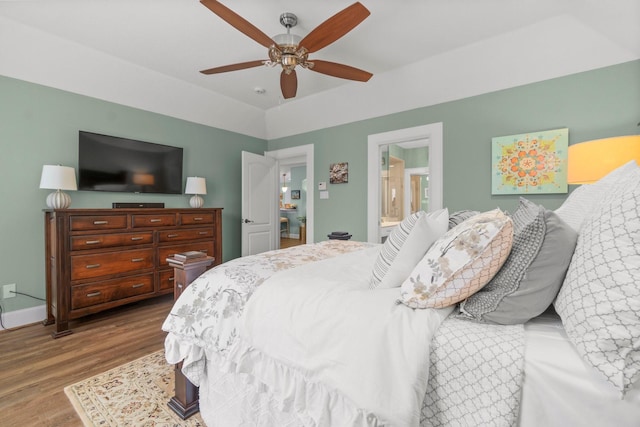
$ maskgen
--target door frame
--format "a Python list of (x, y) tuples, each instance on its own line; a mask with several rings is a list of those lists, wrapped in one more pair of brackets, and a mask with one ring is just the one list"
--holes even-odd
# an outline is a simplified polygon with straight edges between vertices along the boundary
[[(306, 226), (307, 242), (314, 243), (314, 202), (315, 196), (314, 163), (314, 144), (307, 144), (288, 148), (264, 152), (266, 156), (273, 158), (277, 161), (277, 165), (278, 171), (280, 166), (295, 163), (306, 163), (307, 194), (306, 206), (307, 216)], [(276, 182), (276, 192), (273, 196), (275, 200), (279, 200), (279, 184)], [(279, 217), (279, 203), (276, 203), (276, 217)], [(281, 226), (278, 222), (277, 227)]]
[(428, 140), (429, 152), (429, 174), (430, 178), (429, 193), (429, 210), (433, 211), (442, 208), (443, 204), (443, 122), (437, 123), (368, 135), (368, 190), (367, 213), (367, 238), (368, 242), (380, 243), (380, 212), (381, 208), (380, 187), (381, 176), (380, 171), (380, 147), (384, 145), (424, 139)]

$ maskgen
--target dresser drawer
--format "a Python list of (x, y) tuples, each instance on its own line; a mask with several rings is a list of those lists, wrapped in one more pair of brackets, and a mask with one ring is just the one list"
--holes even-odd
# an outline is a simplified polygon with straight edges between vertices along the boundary
[(161, 243), (175, 241), (196, 240), (206, 238), (212, 238), (214, 235), (213, 228), (209, 228), (187, 229), (183, 228), (181, 229), (160, 231), (158, 234), (159, 236), (159, 240)]
[(181, 216), (181, 224), (184, 225), (207, 224), (214, 224), (214, 215), (211, 213), (182, 213)]
[(132, 227), (151, 227), (168, 226), (172, 226), (176, 225), (176, 214), (133, 214), (132, 217)]
[(127, 215), (101, 215), (99, 216), (70, 216), (70, 230), (73, 231), (98, 230), (127, 229)]
[(107, 275), (131, 272), (139, 270), (149, 269), (154, 268), (153, 249), (148, 249), (132, 250), (117, 252), (111, 252), (88, 255), (71, 255), (71, 280), (78, 280), (103, 276)]
[(127, 246), (153, 243), (153, 232), (149, 231), (150, 232), (130, 233), (108, 234), (95, 235), (75, 236), (71, 237), (71, 251), (82, 250), (104, 248), (120, 246)]
[(73, 310), (127, 298), (135, 296), (154, 292), (153, 281), (153, 274), (143, 275), (114, 280), (110, 280), (94, 283), (82, 285), (72, 286), (71, 293), (71, 309)]
[(205, 242), (197, 243), (197, 242), (178, 245), (173, 245), (165, 247), (160, 247), (158, 250), (158, 262), (160, 266), (164, 266), (168, 265), (166, 258), (171, 257), (176, 253), (191, 251), (200, 251), (205, 252), (208, 256), (213, 256), (213, 241), (209, 241)]
[(174, 289), (174, 281), (175, 283), (174, 274), (174, 269), (164, 270), (159, 273), (159, 290), (163, 290)]

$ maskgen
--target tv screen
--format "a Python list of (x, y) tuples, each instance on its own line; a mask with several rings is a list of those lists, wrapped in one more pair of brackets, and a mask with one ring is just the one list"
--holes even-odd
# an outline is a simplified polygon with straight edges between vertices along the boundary
[(82, 131), (79, 131), (78, 190), (121, 192), (178, 194), (182, 194), (182, 175), (183, 153), (182, 148)]

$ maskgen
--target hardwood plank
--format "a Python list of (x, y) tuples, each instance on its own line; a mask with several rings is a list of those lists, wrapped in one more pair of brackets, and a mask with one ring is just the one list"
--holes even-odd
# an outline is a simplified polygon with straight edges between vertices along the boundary
[(156, 351), (162, 349), (166, 333), (160, 329), (173, 304), (173, 295), (167, 295), (157, 298), (128, 305), (85, 317), (71, 323), (73, 334), (54, 340), (50, 335), (55, 329), (54, 325), (44, 326), (37, 324), (6, 331), (0, 331), (0, 410), (3, 426), (66, 426), (83, 426), (63, 391), (64, 387)]

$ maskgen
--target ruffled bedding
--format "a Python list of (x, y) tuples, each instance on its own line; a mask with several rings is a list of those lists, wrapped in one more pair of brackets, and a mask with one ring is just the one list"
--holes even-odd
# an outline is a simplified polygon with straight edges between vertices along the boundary
[(318, 261), (375, 246), (370, 243), (330, 240), (314, 244), (302, 245), (287, 249), (267, 252), (256, 255), (234, 259), (207, 272), (192, 282), (176, 302), (161, 328), (168, 333), (165, 342), (165, 352), (167, 361), (173, 365), (183, 360), (183, 371), (193, 384), (198, 385), (204, 372), (205, 353), (212, 357), (225, 357), (230, 347), (236, 342), (238, 321), (242, 315), (246, 303), (257, 288), (266, 280), (277, 272), (294, 268), (311, 262)]
[[(172, 364), (184, 360), (183, 372), (195, 384), (201, 386), (201, 412), (208, 425), (316, 426), (321, 425), (370, 426), (386, 425), (403, 426), (454, 425), (461, 420), (479, 419), (492, 420), (488, 425), (513, 425), (518, 408), (518, 392), (522, 378), (523, 327), (489, 328), (446, 317), (451, 310), (414, 310), (396, 303), (398, 289), (368, 290), (370, 273), (379, 245), (347, 241), (330, 241), (233, 260), (214, 269), (195, 281), (180, 297), (163, 326), (168, 333), (165, 345), (167, 361)], [(497, 377), (507, 385), (491, 391), (491, 401), (502, 406), (501, 413), (473, 402), (487, 402), (486, 388), (475, 387), (476, 383), (494, 385)], [(465, 359), (474, 366), (459, 365), (458, 370), (477, 368), (471, 375), (448, 375), (456, 369), (456, 357)], [(488, 349), (480, 343), (488, 337), (491, 343)], [(470, 327), (474, 334), (465, 334)], [(452, 348), (449, 342), (460, 343)]]

